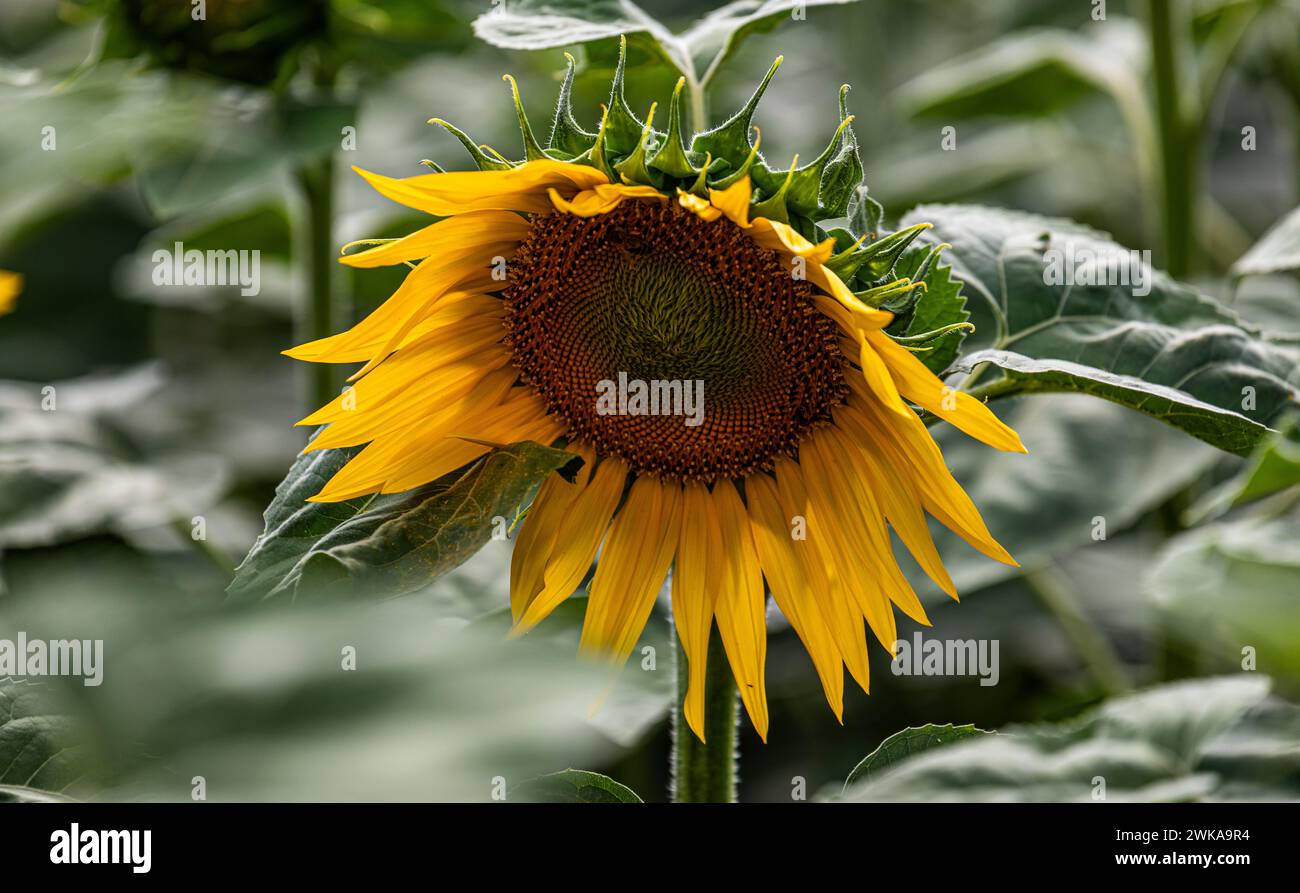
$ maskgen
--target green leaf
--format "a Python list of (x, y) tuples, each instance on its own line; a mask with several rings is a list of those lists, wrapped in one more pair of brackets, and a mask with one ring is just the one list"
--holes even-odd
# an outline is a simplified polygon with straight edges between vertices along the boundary
[(1279, 272), (1300, 270), (1300, 206), (1290, 212), (1275, 225), (1233, 265), (1232, 272), (1238, 276), (1260, 275)]
[(856, 0), (811, 0), (807, 3), (796, 0), (736, 0), (707, 14), (689, 27), (680, 37), (690, 58), (707, 67), (701, 82), (707, 85), (745, 39), (756, 34), (769, 32), (786, 20), (795, 20), (795, 14), (806, 15), (806, 7), (845, 4)]
[(523, 782), (507, 795), (511, 799), (527, 802), (570, 803), (642, 803), (641, 798), (627, 787), (604, 775), (584, 770), (568, 769)]
[(910, 727), (890, 735), (852, 770), (847, 778), (844, 786), (846, 791), (859, 782), (867, 782), (890, 767), (916, 754), (943, 745), (974, 736), (993, 734), (969, 724), (957, 726), (950, 724), (941, 725), (927, 724), (919, 727)]
[[(1136, 376), (1120, 375), (1102, 369), (1062, 360), (1038, 360), (1007, 351), (985, 350), (966, 355), (950, 369), (955, 373), (969, 373), (987, 362), (1003, 373), (998, 381), (972, 391), (976, 396), (993, 397), (1006, 392), (1018, 394), (1062, 392), (1080, 392), (1103, 398), (1153, 417), (1228, 452), (1246, 454), (1271, 430), (1239, 413), (1206, 403), (1178, 389), (1146, 381)], [(1167, 368), (1171, 377), (1188, 371), (1179, 367)]]
[[(1222, 305), (1144, 264), (1123, 271), (1134, 284), (1085, 284), (1086, 277), (1122, 279), (1100, 275), (1113, 260), (1130, 254), (1103, 234), (1078, 224), (1019, 212), (974, 206), (922, 205), (905, 216), (903, 225), (928, 220), (935, 227), (922, 238), (950, 243), (953, 275), (961, 280), (975, 330), (964, 343), (967, 349), (989, 349), (1022, 356), (985, 355), (984, 360), (1002, 360), (1010, 367), (1004, 381), (981, 385), (1002, 396), (1027, 388), (1091, 391), (1157, 416), (1213, 444), (1238, 453), (1248, 452), (1268, 430), (1267, 426), (1294, 401), (1295, 382), (1300, 380), (1300, 362), (1295, 351), (1267, 339)], [(963, 357), (961, 368), (974, 365)]]
[(969, 54), (929, 69), (900, 89), (899, 102), (913, 114), (951, 119), (988, 115), (1023, 115), (1036, 117), (1053, 113), (1098, 90), (1110, 94), (1122, 103), (1141, 102), (1142, 77), (1147, 66), (1146, 45), (1141, 26), (1131, 19), (1117, 17), (1082, 31), (1048, 28), (1026, 29), (993, 42)]
[(1145, 589), (1162, 610), (1169, 628), (1216, 667), (1241, 667), (1248, 647), (1259, 671), (1300, 680), (1300, 656), (1294, 644), (1300, 640), (1300, 594), (1296, 584), (1300, 577), (1300, 514), (1279, 517), (1253, 516), (1208, 525), (1173, 537), (1158, 554), (1145, 579)]
[(66, 803), (77, 802), (75, 799), (35, 788), (16, 785), (0, 785), (0, 804), (7, 803)]
[(46, 792), (61, 792), (83, 777), (82, 750), (78, 743), (78, 725), (71, 716), (54, 712), (42, 687), (10, 678), (0, 678), (0, 803), (8, 796), (16, 799), (33, 798)]
[(398, 494), (374, 495), (339, 503), (306, 502), (355, 454), (356, 450), (323, 450), (300, 454), (265, 512), (265, 529), (236, 572), (228, 592), (233, 599), (250, 600), (297, 595), (304, 586), (314, 593), (394, 595), (415, 591), (465, 561), (490, 539), (494, 517), (513, 518), (514, 510), (549, 473), (574, 466), (574, 454), (528, 442), (498, 448), (464, 470), (453, 473), (433, 483)]
[(1300, 728), (1300, 709), (1266, 700), (1270, 685), (1267, 677), (1241, 674), (1168, 684), (1109, 701), (1072, 722), (1017, 727), (918, 753), (851, 787), (844, 798), (853, 801), (950, 801), (1088, 802), (1097, 799), (1149, 801), (1222, 800), (1240, 798), (1292, 799), (1300, 788), (1300, 754), (1293, 745)]
[(1300, 415), (1289, 415), (1279, 423), (1277, 432), (1272, 433), (1261, 442), (1246, 465), (1235, 475), (1208, 493), (1187, 512), (1183, 522), (1189, 526), (1216, 517), (1237, 506), (1275, 494), (1300, 484)]
[(745, 38), (754, 34), (769, 31), (805, 7), (848, 3), (855, 0), (737, 0), (707, 14), (680, 34), (675, 34), (630, 0), (509, 0), (474, 20), (474, 33), (485, 42), (508, 49), (540, 50), (619, 37), (638, 38), (648, 43), (692, 81), (705, 85)]

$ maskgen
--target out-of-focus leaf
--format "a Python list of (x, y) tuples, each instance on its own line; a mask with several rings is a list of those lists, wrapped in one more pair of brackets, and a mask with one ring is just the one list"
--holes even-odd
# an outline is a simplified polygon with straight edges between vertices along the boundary
[(1290, 212), (1277, 223), (1233, 265), (1232, 272), (1239, 276), (1259, 275), (1279, 272), (1300, 270), (1300, 206)]
[(67, 803), (76, 802), (75, 799), (58, 794), (30, 787), (14, 785), (0, 785), (0, 804), (7, 803)]
[(735, 0), (703, 16), (679, 36), (690, 58), (706, 72), (703, 81), (706, 85), (712, 77), (748, 37), (773, 30), (785, 20), (797, 20), (806, 17), (808, 7), (845, 4), (856, 0), (812, 0), (806, 3), (795, 0)]
[(1300, 515), (1276, 517), (1250, 517), (1213, 523), (1179, 535), (1168, 541), (1149, 570), (1144, 585), (1157, 605), (1164, 610), (1169, 624), (1192, 647), (1211, 658), (1214, 665), (1240, 666), (1251, 648), (1256, 669), (1280, 678), (1289, 677), (1293, 686), (1300, 682), (1300, 657), (1294, 644), (1300, 640)]
[[(1021, 801), (1225, 800), (1245, 795), (1265, 799), (1288, 799), (1296, 796), (1300, 753), (1293, 745), (1300, 728), (1300, 710), (1266, 701), (1270, 685), (1267, 677), (1243, 675), (1169, 684), (1109, 701), (1076, 720), (1056, 725), (1016, 727), (920, 753), (847, 790), (845, 799), (856, 801)], [(1290, 748), (1278, 745), (1283, 730), (1291, 736)]]
[[(9, 678), (0, 678), (0, 803), (8, 796), (17, 799), (31, 799), (66, 790), (82, 777), (82, 750), (78, 744), (78, 731), (73, 717), (53, 711), (48, 702), (48, 693), (36, 685)], [(25, 794), (22, 789), (33, 789)]]
[[(948, 258), (962, 286), (975, 330), (963, 346), (1014, 352), (1038, 364), (1005, 357), (1017, 378), (987, 385), (995, 394), (1011, 394), (1021, 385), (1093, 391), (1163, 418), (1212, 443), (1240, 454), (1248, 452), (1282, 411), (1295, 403), (1295, 384), (1300, 378), (1300, 359), (1295, 351), (1267, 340), (1223, 306), (1151, 268), (1100, 233), (1077, 224), (1018, 212), (974, 206), (922, 205), (906, 215), (902, 225), (929, 220), (935, 229), (922, 237), (954, 245)], [(1143, 389), (1116, 376), (1134, 378), (1169, 390)], [(1126, 281), (1133, 284), (1088, 284), (1092, 281)], [(1171, 390), (1187, 394), (1179, 406)]]
[[(1040, 395), (996, 404), (999, 416), (1019, 432), (1030, 453), (1013, 457), (992, 450), (947, 425), (931, 428), (954, 475), (978, 506), (991, 532), (1026, 569), (1075, 550), (1109, 549), (1109, 542), (1097, 539), (1098, 532), (1111, 539), (1151, 510), (1204, 475), (1223, 456), (1213, 448), (1168, 427), (1110, 403), (1079, 394)], [(1020, 572), (990, 560), (944, 529), (936, 530), (936, 542), (962, 596)], [(910, 577), (924, 597), (942, 602), (948, 599), (918, 571)]]
[(900, 102), (914, 114), (943, 117), (952, 120), (989, 114), (1039, 116), (1055, 112), (1093, 91), (1101, 90), (1127, 102), (1140, 97), (1141, 81), (1147, 64), (1146, 45), (1141, 26), (1129, 19), (1115, 17), (1102, 24), (1095, 23), (1083, 32), (1060, 29), (1026, 29), (989, 44), (969, 54), (928, 70), (900, 89)]
[[(998, 350), (984, 350), (963, 356), (949, 371), (965, 375), (986, 363), (998, 369), (1002, 377), (987, 390), (976, 390), (976, 395), (993, 396), (1004, 389), (1015, 394), (1063, 392), (1079, 392), (1106, 399), (1153, 417), (1226, 451), (1243, 454), (1269, 433), (1269, 429), (1239, 413), (1204, 402), (1176, 388), (1143, 380), (1138, 376), (1116, 374), (1106, 370), (1059, 359), (1032, 359), (1016, 353)], [(1202, 353), (1186, 356), (1189, 364), (1199, 363), (1206, 356), (1220, 355), (1222, 345), (1208, 344)], [(1164, 377), (1179, 378), (1186, 368), (1166, 368)]]
[(859, 782), (867, 782), (897, 763), (924, 751), (970, 737), (992, 734), (973, 725), (929, 724), (923, 726), (907, 728), (889, 736), (851, 771), (845, 782), (845, 791)]
[(162, 386), (158, 367), (144, 366), (113, 376), (102, 376), (46, 386), (7, 382), (0, 385), (0, 491), (6, 495), (0, 506), (0, 548), (21, 548), (49, 545), (104, 531), (120, 532), (166, 524), (178, 518), (187, 518), (213, 504), (226, 485), (224, 465), (217, 457), (202, 453), (141, 457), (124, 447), (122, 433), (115, 419)]
[(1272, 495), (1300, 484), (1300, 416), (1292, 415), (1281, 420), (1278, 432), (1272, 433), (1261, 442), (1246, 465), (1233, 477), (1214, 489), (1188, 511), (1184, 521), (1190, 525), (1218, 516), (1234, 507)]
[(629, 788), (604, 775), (584, 770), (568, 769), (522, 782), (507, 798), (523, 802), (568, 803), (642, 803), (641, 798)]
[(414, 591), (466, 560), (490, 539), (494, 517), (511, 518), (514, 509), (546, 476), (575, 462), (574, 454), (528, 442), (498, 448), (463, 471), (404, 493), (369, 496), (338, 503), (307, 503), (357, 450), (322, 450), (300, 454), (265, 512), (265, 529), (236, 572), (228, 592), (235, 599), (254, 600), (297, 594), (306, 585), (313, 594), (359, 592), (388, 596)]

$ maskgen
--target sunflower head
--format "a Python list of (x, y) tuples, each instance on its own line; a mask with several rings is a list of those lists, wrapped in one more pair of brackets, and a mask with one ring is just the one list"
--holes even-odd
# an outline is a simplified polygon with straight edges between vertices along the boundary
[[(979, 401), (946, 387), (913, 352), (952, 327), (898, 338), (896, 328), (918, 304), (943, 245), (911, 253), (911, 277), (897, 276), (899, 260), (926, 227), (879, 234), (880, 208), (868, 199), (842, 89), (837, 130), (816, 160), (777, 171), (764, 162), (751, 121), (774, 66), (742, 109), (714, 129), (685, 138), (677, 85), (663, 130), (655, 130), (653, 107), (641, 121), (626, 107), (622, 58), (595, 132), (577, 125), (571, 107), (572, 59), (547, 145), (540, 144), (508, 76), (523, 135), (524, 158), (511, 161), (436, 118), (469, 149), (480, 169), (395, 179), (359, 171), (382, 195), (440, 219), (401, 239), (373, 241), (341, 260), (355, 267), (408, 263), (412, 269), (395, 295), (351, 330), (293, 349), (290, 356), (319, 362), (362, 363), (351, 390), (302, 421), (326, 426), (307, 449), (366, 446), (312, 498), (324, 502), (409, 489), (455, 472), (499, 444), (528, 440), (561, 445), (585, 461), (574, 479), (554, 475), (542, 485), (520, 529), (511, 563), (511, 604), (516, 634), (529, 631), (590, 578), (581, 649), (623, 663), (633, 648), (671, 567), (673, 614), (690, 675), (683, 713), (701, 735), (706, 657), (715, 625), (755, 728), (766, 736), (765, 615), (769, 592), (806, 646), (834, 712), (842, 712), (843, 669), (865, 688), (869, 680), (864, 624), (887, 649), (896, 639), (894, 607), (923, 624), (927, 613), (892, 556), (891, 529), (941, 589), (956, 596), (926, 525), (927, 514), (997, 561), (1012, 562), (948, 471), (916, 406), (999, 449), (1023, 451), (1019, 438)], [(847, 214), (856, 233), (827, 222)]]

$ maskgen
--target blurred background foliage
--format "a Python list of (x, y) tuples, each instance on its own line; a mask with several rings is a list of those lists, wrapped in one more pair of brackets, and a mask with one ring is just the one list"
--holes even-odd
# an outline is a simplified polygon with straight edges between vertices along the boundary
[[(428, 158), (449, 169), (470, 166), (462, 147), (426, 119), (440, 116), (514, 156), (519, 137), (502, 71), (516, 75), (533, 121), (548, 121), (564, 58), (558, 48), (525, 54), (474, 41), (471, 22), (486, 6), (461, 0), (209, 1), (203, 27), (189, 20), (190, 4), (165, 0), (0, 0), (0, 267), (24, 275), (24, 291), (0, 332), (0, 636), (106, 639), (104, 686), (0, 681), (0, 742), (27, 753), (0, 781), (83, 797), (189, 797), (192, 776), (206, 776), (212, 799), (488, 799), (496, 776), (512, 783), (573, 764), (606, 772), (650, 800), (664, 798), (672, 665), (664, 604), (602, 711), (589, 721), (584, 707), (605, 683), (572, 659), (583, 602), (577, 598), (526, 643), (505, 643), (509, 543), (495, 543), (426, 589), (395, 601), (224, 606), (230, 571), (262, 529), (261, 513), (307, 435), (291, 426), (310, 406), (308, 373), (278, 353), (312, 328), (299, 309), (317, 274), (299, 260), (312, 234), (312, 171), (331, 181), (331, 243), (407, 232), (417, 218), (374, 195), (346, 165), (409, 176)], [(1130, 787), (1148, 797), (1279, 796), (1300, 786), (1300, 726), (1278, 699), (1300, 698), (1300, 454), (1294, 424), (1241, 460), (1133, 412), (1089, 397), (1059, 395), (999, 404), (1032, 453), (1011, 460), (936, 426), (948, 462), (1023, 570), (995, 566), (954, 541), (940, 542), (964, 604), (927, 595), (936, 636), (1000, 640), (1001, 679), (893, 676), (885, 652), (873, 650), (872, 697), (846, 692), (845, 728), (834, 722), (800, 642), (773, 611), (767, 668), (773, 735), (765, 747), (744, 726), (743, 800), (789, 800), (794, 779), (835, 791), (860, 758), (900, 728), (968, 722), (985, 729), (1064, 720), (1102, 703), (1089, 728), (1131, 728), (1130, 713), (1161, 721), (1161, 710), (1119, 697), (1132, 688), (1241, 670), (1243, 646), (1255, 648), (1261, 681), (1208, 683), (1165, 708), (1211, 715), (1180, 780), (1140, 771)], [(1287, 0), (1188, 0), (1193, 35), (1184, 58), (1153, 58), (1145, 3), (1110, 2), (1100, 23), (1087, 4), (1046, 0), (871, 0), (808, 8), (807, 18), (741, 42), (711, 83), (714, 109), (738, 108), (778, 52), (786, 59), (759, 112), (764, 152), (776, 159), (820, 150), (800, 138), (835, 126), (837, 86), (847, 82), (870, 191), (895, 222), (917, 202), (986, 203), (1079, 220), (1141, 249), (1285, 344), (1300, 344), (1300, 120), (1300, 6)], [(188, 248), (260, 249), (262, 290), (153, 286), (151, 254), (180, 241)], [(362, 317), (394, 290), (400, 270), (329, 271), (325, 317), (337, 330)], [(970, 763), (999, 779), (983, 796), (1063, 796), (1050, 771), (1020, 781), (1007, 769), (1034, 761), (978, 740)], [(574, 108), (593, 130), (616, 58), (610, 40), (581, 47)], [(665, 101), (678, 74), (634, 40), (628, 82), (632, 108)], [(942, 788), (942, 764), (860, 792), (860, 796), (981, 796)], [(1258, 764), (1230, 786), (1203, 779), (1239, 771), (1224, 752), (1262, 752), (1291, 787), (1253, 786)], [(1152, 68), (1169, 63), (1192, 85), (1172, 112), (1152, 85)], [(698, 4), (669, 0), (642, 5), (675, 28), (699, 16)], [(1037, 759), (1065, 747), (1055, 726), (1042, 732)], [(359, 672), (340, 672), (341, 648), (357, 647)]]

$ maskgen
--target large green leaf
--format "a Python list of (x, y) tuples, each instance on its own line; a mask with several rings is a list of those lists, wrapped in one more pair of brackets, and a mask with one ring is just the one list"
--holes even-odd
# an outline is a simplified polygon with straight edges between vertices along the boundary
[(641, 798), (629, 788), (604, 775), (584, 770), (568, 769), (522, 782), (510, 793), (510, 798), (521, 802), (576, 803), (642, 803)]
[(538, 50), (625, 36), (649, 41), (678, 69), (695, 81), (697, 70), (703, 73), (704, 84), (746, 37), (769, 30), (809, 6), (840, 4), (855, 0), (737, 0), (709, 13), (677, 35), (630, 0), (507, 0), (473, 21), (474, 33), (488, 43), (510, 49)]
[(1092, 92), (1103, 91), (1125, 104), (1141, 102), (1141, 80), (1147, 64), (1146, 46), (1140, 25), (1130, 19), (1118, 17), (1083, 31), (1043, 28), (1017, 32), (949, 62), (930, 68), (900, 90), (900, 102), (914, 114), (943, 117), (947, 120), (984, 115), (1041, 115), (1055, 111)]
[(82, 749), (78, 744), (77, 724), (71, 716), (55, 712), (49, 705), (48, 692), (32, 683), (6, 678), (0, 680), (0, 803), (7, 799), (35, 799), (43, 792), (61, 793), (83, 777)]
[(885, 772), (847, 790), (846, 799), (857, 801), (1089, 801), (1103, 798), (1112, 801), (1288, 799), (1300, 794), (1300, 752), (1293, 746), (1300, 729), (1300, 709), (1268, 700), (1269, 681), (1266, 677), (1242, 674), (1165, 685), (1107, 702), (1075, 721), (1014, 728), (929, 750), (899, 762)]
[[(925, 238), (952, 243), (953, 274), (961, 280), (975, 330), (964, 346), (1006, 352), (973, 358), (1003, 362), (1009, 367), (1002, 380), (983, 384), (998, 397), (1028, 390), (1074, 390), (1094, 393), (1150, 413), (1224, 449), (1245, 454), (1267, 432), (1269, 424), (1295, 400), (1295, 383), (1300, 380), (1300, 356), (1291, 348), (1268, 340), (1222, 305), (1144, 264), (1127, 274), (1136, 284), (1087, 284), (1077, 281), (1104, 270), (1104, 265), (1129, 253), (1103, 234), (1075, 223), (1019, 212), (975, 206), (923, 205), (906, 215), (902, 225), (929, 220), (935, 227)], [(968, 359), (961, 359), (961, 370), (975, 365)]]
[(1296, 207), (1276, 224), (1244, 255), (1233, 264), (1232, 272), (1240, 276), (1300, 270), (1300, 207)]
[(1258, 446), (1247, 464), (1235, 475), (1208, 493), (1187, 512), (1184, 523), (1194, 524), (1220, 515), (1234, 507), (1270, 496), (1300, 484), (1300, 416), (1291, 415), (1279, 422), (1279, 430), (1271, 434)]
[(526, 441), (496, 449), (463, 471), (403, 493), (370, 496), (339, 503), (306, 502), (355, 454), (356, 450), (322, 450), (300, 454), (265, 512), (265, 529), (236, 572), (228, 592), (233, 598), (247, 600), (297, 595), (305, 584), (314, 594), (324, 591), (389, 596), (414, 591), (465, 561), (491, 538), (494, 518), (512, 519), (514, 510), (547, 475), (581, 462), (571, 453)]
[(899, 762), (924, 751), (970, 737), (991, 734), (972, 725), (943, 725), (928, 724), (918, 727), (909, 727), (888, 737), (850, 772), (845, 783), (846, 791), (859, 782), (866, 782)]

